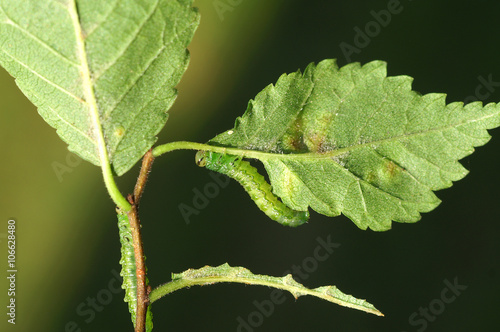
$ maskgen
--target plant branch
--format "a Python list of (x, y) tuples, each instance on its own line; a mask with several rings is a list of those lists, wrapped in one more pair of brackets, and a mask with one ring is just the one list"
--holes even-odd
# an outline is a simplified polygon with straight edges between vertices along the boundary
[(142, 166), (134, 189), (133, 196), (135, 205), (139, 205), (140, 200), (142, 196), (152, 165), (155, 157), (154, 156), (151, 149), (143, 156)]
[(149, 303), (146, 287), (146, 269), (140, 227), (140, 222), (137, 213), (137, 205), (134, 203), (132, 195), (129, 195), (128, 198), (131, 204), (131, 210), (127, 214), (130, 223), (133, 242), (136, 268), (137, 288), (137, 306), (136, 313), (135, 332), (145, 332), (147, 307)]
[(135, 332), (144, 332), (146, 329), (146, 316), (149, 303), (149, 294), (146, 281), (146, 271), (145, 258), (141, 232), (141, 226), (138, 214), (138, 206), (144, 190), (147, 180), (150, 171), (154, 160), (151, 149), (144, 155), (141, 169), (135, 186), (133, 195), (128, 195), (128, 200), (131, 205), (131, 209), (127, 213), (131, 228), (134, 250), (135, 263), (136, 267), (137, 289), (137, 304), (135, 328)]

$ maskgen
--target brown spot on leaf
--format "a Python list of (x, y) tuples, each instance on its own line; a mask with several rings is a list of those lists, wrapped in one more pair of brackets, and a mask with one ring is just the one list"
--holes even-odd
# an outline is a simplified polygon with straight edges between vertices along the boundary
[(388, 176), (392, 178), (396, 176), (405, 170), (403, 168), (392, 161), (388, 161), (385, 165), (385, 172)]

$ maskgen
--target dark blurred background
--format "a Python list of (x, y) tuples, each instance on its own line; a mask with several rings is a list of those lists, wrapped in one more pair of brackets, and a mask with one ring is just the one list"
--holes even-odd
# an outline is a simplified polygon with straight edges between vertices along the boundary
[[(500, 291), (499, 161), (500, 131), (492, 130), (492, 141), (461, 162), (472, 173), (449, 189), (437, 193), (444, 203), (416, 224), (394, 224), (392, 230), (380, 233), (358, 230), (346, 217), (328, 218), (312, 212), (310, 223), (297, 229), (287, 229), (267, 219), (234, 181), (187, 222), (178, 209), (181, 204), (193, 206), (194, 190), (202, 190), (213, 181), (208, 172), (195, 166), (193, 152), (174, 152), (157, 159), (140, 208), (150, 283), (155, 286), (170, 280), (170, 273), (226, 262), (251, 269), (255, 273), (281, 275), (295, 265), (307, 270), (299, 280), (308, 287), (334, 284), (347, 293), (370, 301), (387, 316), (382, 318), (309, 297), (295, 300), (288, 294), (285, 301), (270, 310), (271, 288), (228, 284), (183, 289), (160, 300), (153, 305), (155, 331), (492, 331), (497, 325)], [(485, 102), (500, 101), (500, 83), (484, 87), (484, 81), (500, 82), (498, 1), (458, 1), (405, 0), (399, 1), (197, 0), (203, 19), (191, 47), (191, 64), (179, 88), (179, 97), (158, 143), (179, 140), (204, 142), (233, 126), (235, 118), (243, 113), (249, 100), (283, 73), (289, 73), (326, 58), (337, 58), (341, 66), (353, 61), (387, 60), (389, 74), (414, 76), (414, 89), (422, 93), (446, 92), (448, 102), (479, 99)], [(99, 169), (74, 157), (17, 88), (13, 80), (2, 70), (0, 74), (0, 118), (1, 152), (0, 175), (1, 251), (6, 252), (5, 234), (9, 217), (17, 220), (17, 324), (8, 330), (25, 331), (133, 331), (122, 292), (116, 293), (119, 245), (114, 207), (103, 185)], [(310, 264), (319, 239), (327, 240), (340, 244), (324, 261)], [(117, 181), (123, 192), (130, 192), (138, 172), (138, 166)], [(6, 277), (0, 283), (4, 311), (5, 309)], [(372, 36), (362, 40), (355, 36), (368, 27)], [(447, 291), (454, 282), (465, 287)], [(379, 12), (393, 10), (389, 20)], [(4, 272), (6, 255), (2, 254), (1, 265)], [(94, 309), (87, 303), (97, 298)], [(4, 313), (0, 326), (7, 326)], [(376, 24), (376, 16), (386, 19)]]

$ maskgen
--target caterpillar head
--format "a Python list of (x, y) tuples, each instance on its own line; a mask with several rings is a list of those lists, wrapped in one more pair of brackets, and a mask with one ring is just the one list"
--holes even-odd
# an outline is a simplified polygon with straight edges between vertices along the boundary
[(196, 164), (200, 167), (205, 167), (207, 162), (207, 152), (205, 151), (198, 151), (195, 156), (195, 160)]

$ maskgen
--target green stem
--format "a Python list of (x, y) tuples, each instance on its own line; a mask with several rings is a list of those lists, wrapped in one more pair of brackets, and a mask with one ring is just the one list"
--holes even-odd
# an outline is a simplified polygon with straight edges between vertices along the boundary
[(126, 200), (119, 190), (117, 186), (112, 173), (111, 168), (109, 164), (102, 166), (102, 171), (105, 184), (109, 194), (116, 205), (122, 210), (128, 213), (132, 208), (130, 203)]
[[(288, 153), (266, 152), (241, 148), (232, 148), (199, 143), (183, 141), (178, 141), (156, 146), (152, 151), (154, 157), (157, 157), (161, 155), (172, 151), (184, 149), (187, 150), (197, 150), (210, 151), (223, 154), (228, 154), (248, 158), (258, 159), (262, 161), (273, 159), (299, 159), (314, 160), (329, 159), (347, 153), (353, 149), (353, 147), (348, 147), (329, 151), (321, 153), (316, 152), (296, 153)], [(367, 143), (359, 146), (363, 146), (362, 147), (374, 144), (375, 143)]]
[(176, 150), (197, 150), (210, 151), (223, 154), (227, 154), (250, 158), (253, 158), (263, 160), (268, 159), (272, 157), (276, 157), (276, 153), (269, 153), (253, 150), (249, 150), (245, 149), (224, 147), (211, 145), (193, 142), (182, 141), (178, 141), (156, 146), (152, 151), (154, 157), (157, 157), (163, 154)]
[(152, 153), (155, 158), (163, 154), (176, 150), (186, 149), (189, 150), (205, 150), (215, 148), (209, 145), (200, 143), (183, 141), (174, 142), (163, 144), (153, 148)]

